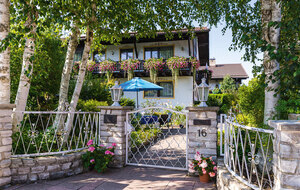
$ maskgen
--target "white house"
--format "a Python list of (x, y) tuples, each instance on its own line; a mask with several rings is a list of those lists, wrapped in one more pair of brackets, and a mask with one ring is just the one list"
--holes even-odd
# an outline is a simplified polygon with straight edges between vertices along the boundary
[[(114, 61), (119, 62), (125, 59), (133, 58), (141, 60), (140, 68), (134, 71), (134, 75), (150, 81), (149, 72), (144, 69), (143, 64), (143, 60), (150, 58), (162, 58), (167, 59), (174, 56), (179, 56), (188, 58), (191, 57), (196, 57), (200, 62), (202, 66), (209, 65), (209, 29), (205, 28), (198, 28), (193, 29), (194, 36), (193, 38), (189, 35), (187, 30), (183, 29), (179, 31), (173, 31), (174, 36), (172, 40), (168, 40), (164, 32), (158, 32), (156, 38), (141, 38), (137, 40), (134, 33), (131, 34), (130, 38), (124, 38), (120, 43), (120, 45), (115, 45), (105, 42), (101, 43), (106, 46), (106, 49), (100, 53), (94, 52), (93, 57), (96, 62), (99, 62), (105, 59), (109, 59)], [(202, 77), (201, 70), (198, 70), (194, 81), (191, 67), (181, 69), (177, 84), (172, 79), (171, 71), (167, 68), (160, 72), (158, 74), (157, 84), (165, 88), (160, 91), (153, 91), (139, 92), (139, 102), (141, 103), (147, 101), (164, 102), (168, 102), (174, 105), (181, 105), (185, 106), (192, 105), (194, 100), (193, 95), (195, 83), (200, 83)], [(118, 67), (117, 71), (114, 71), (113, 76), (119, 79), (121, 84), (127, 80), (126, 73)], [(81, 41), (76, 51), (75, 60), (80, 60), (85, 42)], [(126, 92), (123, 94), (127, 97), (134, 99), (136, 98), (136, 93), (132, 92)], [(95, 71), (94, 73), (103, 74), (99, 71)]]

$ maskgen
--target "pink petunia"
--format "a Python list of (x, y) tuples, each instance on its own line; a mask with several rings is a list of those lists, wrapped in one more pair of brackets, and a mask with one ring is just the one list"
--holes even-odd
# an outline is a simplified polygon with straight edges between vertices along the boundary
[(215, 172), (217, 170), (217, 166), (214, 166), (213, 169)]
[(112, 149), (114, 147), (110, 146), (109, 145), (108, 149)]
[(92, 139), (88, 141), (87, 144), (89, 146), (93, 144), (93, 140)]
[(92, 152), (96, 149), (92, 146), (88, 148), (88, 151)]
[(92, 159), (91, 158), (90, 163), (94, 163), (95, 161), (96, 160)]
[(112, 143), (112, 146), (115, 147), (118, 145), (116, 143)]
[(108, 150), (106, 151), (105, 152), (106, 155), (111, 154), (109, 155), (114, 155), (114, 153)]
[(215, 173), (214, 172), (210, 172), (209, 175), (211, 177), (215, 177)]
[(101, 143), (100, 147), (104, 147), (103, 143), (102, 145)]
[(202, 170), (203, 174), (206, 174), (206, 171), (203, 167)]

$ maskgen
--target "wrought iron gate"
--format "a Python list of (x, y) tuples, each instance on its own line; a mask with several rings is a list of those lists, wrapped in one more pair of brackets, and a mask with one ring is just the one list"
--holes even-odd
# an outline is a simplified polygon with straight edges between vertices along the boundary
[(175, 169), (183, 170), (187, 170), (187, 145), (188, 117), (187, 113), (166, 108), (158, 107), (150, 107), (126, 113), (126, 164), (129, 165), (144, 166)]

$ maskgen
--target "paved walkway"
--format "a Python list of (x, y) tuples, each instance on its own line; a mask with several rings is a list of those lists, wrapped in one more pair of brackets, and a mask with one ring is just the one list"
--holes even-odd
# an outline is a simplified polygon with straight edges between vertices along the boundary
[(130, 163), (143, 164), (159, 166), (164, 166), (182, 168), (186, 168), (186, 129), (175, 128), (168, 130), (163, 128), (161, 135), (154, 141), (150, 141), (148, 146), (142, 146), (142, 149), (139, 149), (135, 152), (129, 151), (129, 157), (128, 162)]
[(42, 181), (34, 184), (18, 185), (7, 188), (7, 190), (72, 190), (108, 190), (131, 189), (139, 189), (176, 190), (180, 189), (191, 190), (197, 190), (216, 189), (214, 183), (210, 183), (206, 184), (200, 183), (198, 177), (194, 177), (186, 176), (186, 172), (182, 171), (178, 171), (162, 169), (137, 167), (128, 166), (121, 169), (109, 169), (107, 172), (103, 173), (90, 172), (66, 178), (56, 180), (48, 181)]

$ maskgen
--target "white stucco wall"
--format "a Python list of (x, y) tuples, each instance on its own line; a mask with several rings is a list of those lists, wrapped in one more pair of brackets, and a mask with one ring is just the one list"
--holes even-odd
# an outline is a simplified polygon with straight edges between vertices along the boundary
[[(189, 57), (188, 41), (186, 40), (178, 40), (174, 41), (158, 42), (153, 42), (137, 43), (138, 58), (142, 60), (144, 59), (144, 47), (148, 47), (165, 46), (174, 46), (174, 56), (178, 56)], [(116, 46), (112, 45), (108, 45), (106, 49), (106, 59), (110, 59), (114, 61), (120, 61), (120, 49), (128, 49), (132, 48), (134, 53), (134, 58), (136, 58), (136, 54), (134, 49), (134, 45), (133, 43), (131, 44), (123, 44)], [(191, 44), (190, 42), (191, 50), (191, 56), (193, 53), (192, 42)]]
[[(157, 104), (164, 103), (168, 103), (172, 105), (173, 106), (179, 105), (184, 107), (193, 105), (193, 77), (191, 76), (179, 76), (177, 85), (174, 85), (174, 98), (143, 98), (143, 93), (145, 92), (140, 92), (138, 93), (139, 105), (140, 105), (148, 100), (152, 102), (156, 102)], [(135, 92), (124, 92), (124, 96), (136, 100), (137, 93)], [(172, 77), (159, 77), (157, 81), (172, 81)], [(121, 80), (120, 78), (120, 83), (126, 82), (128, 80), (124, 78), (122, 78)], [(142, 78), (145, 80), (150, 81), (150, 78)]]

